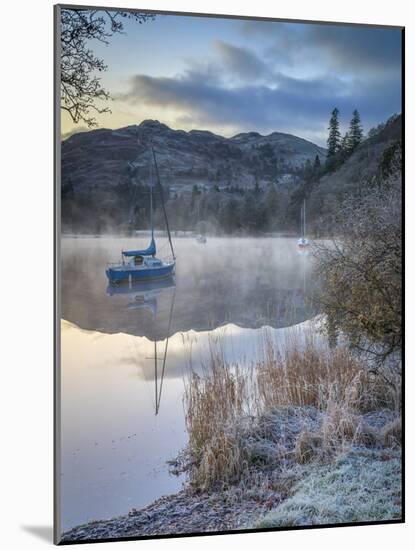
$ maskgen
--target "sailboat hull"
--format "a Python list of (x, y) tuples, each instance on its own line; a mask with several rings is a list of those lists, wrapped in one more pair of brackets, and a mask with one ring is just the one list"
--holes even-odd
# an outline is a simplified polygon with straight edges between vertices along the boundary
[(144, 281), (160, 279), (173, 275), (175, 268), (175, 261), (171, 262), (164, 262), (159, 266), (152, 267), (142, 266), (119, 265), (108, 267), (106, 273), (108, 280), (113, 283)]
[(147, 279), (134, 281), (132, 285), (113, 285), (109, 284), (107, 288), (107, 294), (111, 296), (116, 295), (126, 295), (144, 293), (150, 294), (154, 293), (158, 293), (161, 291), (174, 288), (176, 284), (174, 275), (155, 279)]

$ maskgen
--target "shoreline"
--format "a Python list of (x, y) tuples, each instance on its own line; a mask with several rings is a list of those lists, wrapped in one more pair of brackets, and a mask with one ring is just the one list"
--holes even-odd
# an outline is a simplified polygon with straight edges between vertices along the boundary
[[(342, 523), (392, 520), (399, 521), (401, 510), (401, 449), (397, 438), (385, 439), (384, 435), (375, 439), (363, 439), (350, 445), (340, 453), (328, 460), (313, 459), (300, 464), (294, 458), (280, 467), (268, 467), (266, 463), (260, 465), (256, 472), (235, 485), (221, 486), (209, 491), (193, 490), (189, 484), (177, 493), (162, 497), (140, 509), (131, 509), (127, 514), (105, 520), (92, 521), (72, 528), (63, 533), (60, 542), (73, 542), (87, 540), (146, 537), (240, 530), (258, 528), (282, 528), (292, 526), (319, 525)], [(288, 438), (288, 449), (294, 449), (298, 427), (305, 422), (311, 427), (320, 421), (320, 415), (314, 410), (302, 410), (291, 408), (288, 414), (275, 413), (275, 426), (291, 429), (292, 441)], [(385, 429), (400, 417), (393, 412), (385, 409), (362, 415), (361, 420), (369, 427), (370, 433), (385, 434)], [(320, 500), (325, 503), (322, 508), (317, 504)], [(189, 467), (178, 463), (174, 467)]]
[(78, 541), (85, 539), (92, 539), (151, 536), (173, 534), (187, 534), (214, 531), (238, 530), (244, 528), (247, 521), (257, 519), (258, 513), (258, 507), (264, 507), (264, 512), (269, 511), (269, 503), (265, 502), (261, 505), (256, 498), (246, 499), (237, 510), (234, 503), (228, 500), (225, 492), (197, 494), (184, 489), (178, 493), (161, 497), (149, 505), (139, 510), (131, 509), (128, 514), (105, 520), (93, 521), (73, 528), (63, 533), (61, 542)]

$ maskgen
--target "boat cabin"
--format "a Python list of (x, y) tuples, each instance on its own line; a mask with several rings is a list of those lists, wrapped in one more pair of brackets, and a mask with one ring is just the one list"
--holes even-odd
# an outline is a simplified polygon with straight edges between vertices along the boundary
[(138, 255), (130, 257), (126, 264), (132, 267), (137, 267), (137, 268), (141, 267), (145, 268), (158, 267), (162, 265), (162, 261), (160, 259), (150, 256)]

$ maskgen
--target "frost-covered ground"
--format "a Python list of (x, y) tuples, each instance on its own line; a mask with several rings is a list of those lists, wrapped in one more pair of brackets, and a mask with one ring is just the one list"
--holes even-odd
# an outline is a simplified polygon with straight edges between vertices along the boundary
[(285, 501), (263, 517), (252, 524), (256, 528), (276, 528), (280, 527), (368, 522), (391, 520), (399, 520), (402, 516), (401, 485), (402, 481), (401, 462), (401, 453), (399, 449), (379, 449), (353, 448), (328, 465), (314, 464), (300, 467), (299, 480), (292, 488), (292, 494)]
[[(363, 415), (358, 419), (365, 429), (340, 452), (322, 455), (318, 445), (311, 437), (307, 442), (310, 452), (304, 455), (298, 452), (298, 439), (300, 434), (317, 432), (324, 421), (323, 415), (311, 407), (293, 408), (277, 411), (257, 420), (255, 432), (245, 438), (251, 449), (251, 474), (235, 484), (204, 492), (195, 491), (189, 486), (177, 494), (163, 497), (141, 510), (132, 509), (129, 514), (108, 520), (92, 522), (72, 529), (63, 535), (62, 542), (189, 533), (298, 526), (337, 524), (392, 520), (399, 521), (401, 517), (401, 458), (399, 417), (390, 410), (381, 410)], [(282, 460), (281, 446), (285, 446)]]

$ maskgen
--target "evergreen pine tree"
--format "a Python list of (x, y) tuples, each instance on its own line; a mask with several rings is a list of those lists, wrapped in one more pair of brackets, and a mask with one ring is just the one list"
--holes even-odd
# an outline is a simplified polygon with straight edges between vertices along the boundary
[(343, 156), (347, 156), (351, 151), (351, 141), (349, 132), (346, 132), (342, 138), (341, 145), (341, 151), (343, 155)]
[(339, 128), (339, 119), (338, 121), (339, 110), (336, 108), (334, 108), (331, 114), (331, 117), (329, 123), (329, 134), (327, 142), (327, 146), (328, 150), (327, 155), (328, 158), (332, 157), (339, 151), (340, 145), (340, 140), (341, 136)]
[(363, 130), (361, 124), (360, 113), (354, 109), (352, 118), (350, 122), (350, 127), (349, 131), (350, 139), (350, 148), (352, 152), (361, 142), (363, 137)]
[(315, 172), (321, 169), (321, 164), (320, 160), (319, 155), (316, 155), (313, 166), (313, 168)]

